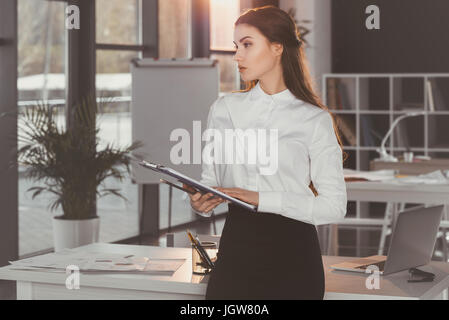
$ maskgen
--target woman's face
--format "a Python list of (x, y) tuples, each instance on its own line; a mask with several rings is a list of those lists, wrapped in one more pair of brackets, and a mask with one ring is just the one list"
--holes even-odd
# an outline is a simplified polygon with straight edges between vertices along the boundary
[[(282, 45), (270, 43), (268, 39), (256, 28), (247, 24), (240, 24), (235, 27), (234, 34), (234, 43), (236, 50), (234, 59), (238, 64), (241, 77), (243, 81), (250, 81), (263, 78), (268, 73), (274, 69), (279, 62), (282, 52)], [(243, 69), (239, 67), (244, 67)]]

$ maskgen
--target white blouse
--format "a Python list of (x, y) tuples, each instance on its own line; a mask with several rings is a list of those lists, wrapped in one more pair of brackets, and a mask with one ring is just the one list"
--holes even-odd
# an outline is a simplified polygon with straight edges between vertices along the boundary
[[(207, 185), (228, 188), (235, 187), (259, 192), (259, 200), (258, 211), (276, 213), (296, 220), (315, 225), (335, 223), (346, 215), (347, 196), (342, 163), (342, 152), (335, 135), (331, 117), (329, 112), (296, 98), (289, 89), (272, 95), (265, 93), (259, 83), (248, 92), (229, 93), (218, 98), (210, 108), (207, 125), (207, 129), (215, 129), (222, 132), (226, 129), (265, 129), (265, 133), (272, 129), (277, 129), (277, 139), (278, 157), (277, 170), (273, 172), (263, 172), (259, 161), (240, 164), (229, 164), (225, 161), (218, 163), (202, 162), (201, 182)], [(318, 193), (316, 197), (308, 186), (311, 180)], [(194, 210), (199, 215), (210, 216), (213, 212), (201, 213)]]

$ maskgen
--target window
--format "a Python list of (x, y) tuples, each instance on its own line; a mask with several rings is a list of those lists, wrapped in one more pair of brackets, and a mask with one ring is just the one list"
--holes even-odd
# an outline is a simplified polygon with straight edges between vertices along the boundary
[[(100, 149), (102, 144), (111, 143), (118, 147), (124, 147), (132, 143), (131, 112), (130, 106), (131, 102), (131, 84), (130, 63), (132, 59), (141, 57), (143, 52), (141, 28), (141, 12), (142, 5), (141, 0), (96, 0), (96, 90), (100, 108), (97, 121), (99, 127)], [(118, 188), (128, 201), (115, 197), (108, 196), (97, 200), (97, 213), (101, 218), (100, 242), (112, 242), (138, 235), (138, 188), (129, 178), (121, 182), (111, 179), (106, 181), (106, 186), (112, 188)]]
[(210, 38), (211, 50), (221, 50), (232, 51), (234, 50), (233, 39), (234, 24), (239, 15), (240, 9), (240, 0), (211, 0), (210, 7)]
[[(34, 105), (38, 102), (44, 101), (60, 110), (58, 117), (58, 121), (62, 126), (65, 122), (64, 109), (66, 89), (65, 85), (66, 81), (65, 64), (66, 59), (65, 44), (66, 40), (65, 29), (65, 3), (61, 2), (41, 0), (18, 0), (18, 77), (17, 82), (19, 99), (18, 104), (19, 112)], [(23, 176), (24, 169), (19, 166), (19, 256), (53, 247), (51, 219), (53, 215), (60, 215), (63, 211), (51, 212), (48, 208), (51, 196), (45, 194), (32, 200), (31, 193), (26, 190), (37, 184)], [(22, 129), (19, 122), (19, 134)]]
[(141, 44), (140, 27), (140, 0), (96, 0), (96, 39), (97, 43), (112, 44), (128, 44), (130, 45)]
[(220, 92), (228, 92), (240, 89), (240, 78), (236, 63), (233, 59), (235, 48), (234, 50), (233, 40), (234, 24), (240, 13), (240, 0), (211, 0), (210, 5), (210, 42), (211, 58), (219, 60), (220, 72)]
[[(134, 58), (156, 54), (161, 58), (184, 58), (192, 56), (191, 40), (192, 24), (191, 18), (192, 0), (181, 0), (159, 1), (157, 14), (153, 9), (156, 3), (147, 1), (142, 8), (143, 0), (95, 0), (96, 12), (96, 71), (96, 92), (98, 101), (103, 101), (98, 118), (100, 130), (99, 135), (102, 143), (113, 143), (118, 146), (128, 145), (131, 141), (131, 86), (130, 61)], [(69, 54), (66, 50), (67, 35), (65, 27), (65, 9), (68, 1), (32, 0), (18, 0), (18, 51), (18, 74), (19, 108), (26, 108), (42, 100), (60, 109), (58, 120), (61, 124), (65, 124), (64, 108), (66, 101), (66, 63)], [(19, 175), (19, 254), (23, 256), (39, 251), (47, 250), (53, 246), (51, 219), (53, 215), (60, 215), (63, 211), (50, 212), (48, 206), (50, 195), (43, 195), (32, 200), (30, 194), (25, 191), (35, 183)], [(211, 0), (211, 57), (220, 60), (221, 74), (221, 91), (231, 91), (239, 88), (239, 75), (233, 57), (233, 24), (239, 13), (239, 0)], [(128, 203), (117, 197), (106, 197), (97, 200), (97, 211), (102, 220), (101, 224), (100, 241), (111, 242), (135, 236), (138, 232), (138, 188), (128, 179), (124, 184), (112, 180), (105, 183), (110, 187), (120, 187), (123, 194), (129, 199)], [(158, 32), (154, 28), (156, 23), (149, 24), (143, 29), (143, 16), (149, 16), (153, 22), (158, 18)], [(162, 200), (162, 210), (166, 201)]]
[(159, 58), (186, 58), (191, 57), (190, 34), (191, 36), (191, 0), (171, 0), (167, 1), (158, 1), (159, 11), (158, 15), (159, 19)]

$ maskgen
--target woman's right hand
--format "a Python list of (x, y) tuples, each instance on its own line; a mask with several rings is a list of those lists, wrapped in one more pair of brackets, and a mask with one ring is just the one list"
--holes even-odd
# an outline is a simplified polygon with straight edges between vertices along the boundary
[[(212, 193), (202, 194), (199, 192), (194, 193), (196, 194), (189, 194), (190, 200), (191, 205), (194, 210), (201, 212), (206, 213), (210, 211), (216, 207), (221, 203), (225, 201), (225, 200), (220, 197), (216, 196), (217, 197), (211, 198), (214, 196)], [(183, 187), (190, 190), (195, 191), (197, 191), (195, 189), (190, 186), (183, 184)], [(217, 187), (212, 187), (215, 188)]]

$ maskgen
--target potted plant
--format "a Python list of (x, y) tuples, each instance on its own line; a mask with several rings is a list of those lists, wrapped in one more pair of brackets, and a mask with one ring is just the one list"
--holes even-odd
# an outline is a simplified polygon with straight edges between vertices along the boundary
[(85, 100), (75, 108), (73, 125), (68, 129), (58, 125), (54, 118), (55, 113), (52, 107), (42, 104), (26, 109), (19, 118), (21, 122), (19, 136), (18, 162), (25, 167), (25, 177), (44, 184), (41, 186), (35, 186), (27, 190), (33, 192), (32, 199), (44, 192), (48, 192), (54, 195), (56, 199), (49, 205), (51, 212), (62, 206), (63, 215), (53, 217), (54, 251), (59, 251), (64, 248), (71, 248), (99, 241), (99, 218), (96, 211), (96, 198), (108, 195), (115, 195), (127, 199), (121, 194), (119, 189), (107, 188), (104, 184), (106, 178), (111, 177), (122, 181), (125, 177), (124, 167), (129, 174), (130, 168), (130, 160), (127, 154), (141, 146), (141, 142), (135, 142), (125, 148), (116, 148), (112, 145), (108, 144), (100, 150), (98, 134), (99, 130), (95, 122), (97, 105), (94, 99)]

